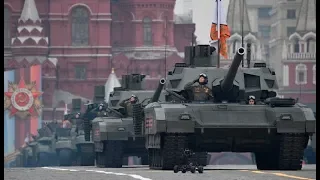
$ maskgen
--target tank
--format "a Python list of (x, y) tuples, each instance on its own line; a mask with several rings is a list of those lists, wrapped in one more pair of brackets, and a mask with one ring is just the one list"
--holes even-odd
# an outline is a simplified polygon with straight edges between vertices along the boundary
[[(148, 154), (145, 148), (145, 140), (139, 131), (141, 131), (141, 127), (134, 127), (134, 119), (126, 113), (125, 107), (121, 106), (123, 101), (129, 99), (133, 93), (138, 98), (140, 103), (147, 104), (152, 98), (154, 91), (149, 91), (143, 90), (143, 80), (146, 75), (136, 74), (122, 76), (121, 88), (114, 88), (114, 92), (110, 94), (109, 102), (106, 103), (103, 113), (92, 120), (92, 133), (93, 135), (92, 140), (94, 141), (96, 154), (96, 165), (99, 167), (121, 167), (123, 164), (123, 158), (130, 156), (137, 156), (141, 158), (142, 164), (148, 164)], [(99, 91), (95, 90), (95, 92), (101, 92), (101, 94), (95, 94), (95, 99), (97, 103), (105, 97), (104, 90)], [(160, 100), (164, 101), (164, 96), (160, 89)], [(101, 89), (105, 86), (96, 87), (96, 89)], [(164, 83), (164, 80), (160, 81)]]
[[(75, 143), (75, 138), (76, 134), (74, 129), (76, 129), (74, 127), (68, 128), (57, 127), (56, 130), (55, 134), (56, 142), (56, 152), (58, 157), (58, 161), (60, 166), (71, 166), (76, 164), (76, 163), (77, 153), (76, 155), (77, 149)], [(72, 120), (73, 112), (69, 113), (71, 114), (66, 114), (64, 118), (69, 120), (72, 124)]]
[[(212, 66), (216, 52), (209, 45), (200, 45), (193, 47), (187, 47), (191, 55), (186, 55), (188, 64), (176, 64), (173, 70), (169, 72), (166, 81), (166, 102), (153, 102), (148, 104), (143, 111), (144, 131), (149, 157), (154, 160), (150, 165), (150, 169), (172, 169), (176, 164), (180, 164), (179, 160), (183, 150), (187, 148), (197, 152), (250, 152), (255, 153), (257, 168), (261, 170), (300, 170), (302, 166), (303, 152), (307, 146), (309, 138), (315, 133), (315, 118), (311, 109), (291, 98), (276, 98), (278, 88), (276, 76), (273, 69), (265, 67), (239, 68), (244, 54), (244, 48), (239, 48), (231, 64), (229, 69), (219, 68)], [(207, 87), (211, 89), (211, 94), (214, 98), (210, 101), (196, 102), (192, 100), (192, 92), (184, 91), (184, 86), (192, 80), (199, 77), (199, 73), (205, 73), (208, 77)], [(256, 98), (256, 105), (248, 105), (247, 98), (252, 95)], [(204, 62), (208, 64), (203, 66)]]
[(57, 124), (52, 122), (52, 123), (47, 124), (43, 127), (39, 129), (38, 130), (38, 135), (35, 140), (36, 144), (37, 162), (37, 166), (43, 167), (44, 166), (57, 166), (58, 164), (56, 151), (55, 144), (56, 139), (55, 138), (55, 128)]
[(71, 117), (72, 127), (71, 131), (72, 136), (72, 140), (76, 147), (76, 164), (80, 166), (94, 166), (95, 162), (95, 158), (94, 145), (92, 141), (85, 141), (85, 135), (83, 125), (83, 117), (81, 113), (81, 103), (82, 103), (81, 99), (72, 99), (72, 111), (73, 113)]

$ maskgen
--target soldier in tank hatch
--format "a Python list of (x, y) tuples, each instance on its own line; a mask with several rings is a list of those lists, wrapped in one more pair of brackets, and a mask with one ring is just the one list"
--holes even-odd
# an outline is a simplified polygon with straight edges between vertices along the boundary
[(139, 102), (139, 100), (137, 96), (133, 94), (132, 94), (130, 98), (122, 101), (119, 105), (125, 108), (126, 110), (127, 115), (130, 117), (132, 117), (132, 104), (134, 104), (138, 102)]
[[(205, 101), (213, 99), (212, 92), (212, 90), (206, 86), (208, 82), (208, 78), (206, 74), (202, 73), (201, 73), (198, 78), (194, 80), (195, 81), (189, 83), (185, 85), (184, 89), (187, 90), (191, 90), (192, 92), (193, 98), (191, 98), (195, 101)], [(192, 85), (196, 83), (198, 83), (197, 87)]]
[(248, 100), (248, 104), (251, 105), (255, 105), (256, 103), (255, 98), (256, 97), (252, 95), (250, 96), (249, 96)]

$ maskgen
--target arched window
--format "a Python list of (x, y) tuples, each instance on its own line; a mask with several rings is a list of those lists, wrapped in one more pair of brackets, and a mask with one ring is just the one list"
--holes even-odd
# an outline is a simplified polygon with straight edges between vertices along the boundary
[(143, 19), (143, 33), (144, 45), (152, 45), (152, 28), (151, 19), (148, 17), (147, 17)]
[(316, 84), (316, 65), (313, 65), (313, 84)]
[(299, 53), (300, 51), (300, 46), (299, 41), (297, 38), (294, 43), (294, 53)]
[(11, 28), (11, 13), (9, 9), (5, 7), (4, 10), (4, 46), (10, 46), (11, 44), (11, 32), (10, 34)]
[(233, 51), (231, 52), (236, 53), (238, 48), (238, 47), (240, 43), (240, 41), (236, 40), (233, 42)]
[(306, 65), (302, 64), (298, 64), (296, 67), (296, 84), (306, 84), (307, 82), (307, 69)]
[(316, 50), (316, 41), (315, 40), (310, 38), (310, 39), (307, 40), (307, 53), (314, 53)]
[(89, 44), (89, 14), (88, 10), (84, 7), (77, 7), (72, 10), (72, 45), (75, 46), (84, 46)]

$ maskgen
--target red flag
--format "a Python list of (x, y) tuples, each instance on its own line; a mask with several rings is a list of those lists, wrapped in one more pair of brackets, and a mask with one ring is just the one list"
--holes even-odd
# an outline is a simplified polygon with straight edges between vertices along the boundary
[[(216, 5), (213, 11), (214, 15), (213, 14), (213, 19), (211, 27), (210, 36), (211, 40), (216, 41), (220, 39), (220, 53), (226, 60), (228, 57), (227, 44), (226, 40), (230, 37), (230, 33), (229, 28), (226, 21), (227, 17), (222, 3), (221, 0), (216, 1)], [(220, 31), (220, 35), (218, 32), (218, 31)]]

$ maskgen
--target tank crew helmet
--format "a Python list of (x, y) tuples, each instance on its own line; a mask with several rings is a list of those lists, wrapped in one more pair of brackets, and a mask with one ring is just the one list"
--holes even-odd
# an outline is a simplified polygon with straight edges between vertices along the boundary
[(81, 113), (79, 112), (78, 113), (77, 112), (75, 116), (77, 119), (80, 118)]
[(129, 101), (133, 103), (136, 102), (137, 102), (138, 99), (136, 95), (132, 94), (129, 100)]
[(98, 108), (100, 111), (105, 107), (104, 103), (100, 103), (98, 107)]
[[(208, 83), (208, 78), (206, 74), (204, 73), (200, 73), (199, 75), (199, 79), (198, 83), (201, 85), (204, 85)], [(203, 80), (200, 79), (204, 78), (203, 79)]]
[(249, 104), (255, 104), (255, 96), (251, 95), (250, 95), (248, 99)]

